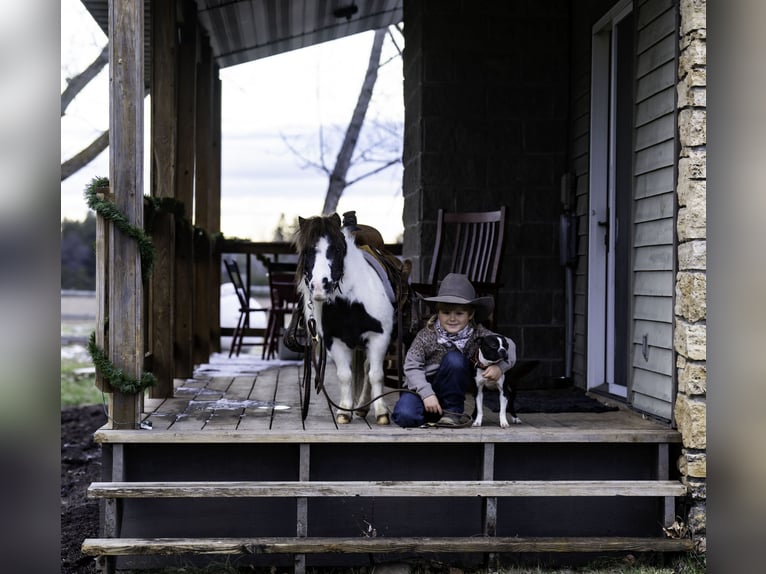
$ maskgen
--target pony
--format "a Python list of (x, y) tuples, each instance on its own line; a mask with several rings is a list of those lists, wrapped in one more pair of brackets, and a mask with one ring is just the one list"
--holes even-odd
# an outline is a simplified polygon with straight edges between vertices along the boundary
[[(299, 217), (299, 226), (294, 239), (298, 255), (296, 284), (303, 303), (303, 310), (307, 325), (314, 318), (318, 335), (322, 338), (335, 365), (340, 386), (340, 399), (335, 419), (340, 424), (350, 424), (353, 410), (363, 418), (367, 413), (365, 406), (373, 396), (381, 397), (384, 386), (384, 359), (394, 330), (395, 304), (392, 287), (365, 250), (357, 246), (351, 226), (342, 227), (338, 213), (329, 216)], [(390, 424), (388, 410), (382, 399), (378, 398), (371, 405), (379, 425)], [(354, 350), (364, 349), (364, 374), (356, 377), (352, 367)]]

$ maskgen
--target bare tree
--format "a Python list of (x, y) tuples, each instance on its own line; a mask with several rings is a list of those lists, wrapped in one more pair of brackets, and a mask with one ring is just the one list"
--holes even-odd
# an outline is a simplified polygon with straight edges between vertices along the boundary
[[(390, 29), (378, 29), (375, 33), (364, 79), (350, 122), (343, 132), (343, 137), (333, 166), (329, 167), (324, 158), (329, 146), (325, 127), (320, 126), (318, 135), (319, 143), (318, 159), (311, 159), (310, 154), (300, 150), (283, 135), (283, 140), (292, 153), (299, 158), (304, 166), (318, 170), (326, 174), (329, 180), (322, 213), (330, 214), (336, 211), (339, 200), (346, 188), (364, 179), (380, 172), (401, 161), (400, 153), (401, 131), (400, 126), (376, 121), (367, 122), (368, 128), (363, 143), (360, 148), (360, 135), (364, 126), (379, 69), (395, 58), (390, 59), (381, 64), (382, 49), (386, 34), (390, 34), (399, 58), (401, 53)], [(350, 180), (349, 171), (352, 166), (362, 164), (366, 167), (373, 166)]]
[[(61, 116), (63, 117), (69, 105), (88, 83), (95, 78), (108, 62), (109, 46), (108, 43), (93, 62), (84, 70), (68, 80), (67, 86), (61, 96)], [(89, 163), (108, 147), (109, 141), (109, 131), (107, 130), (96, 137), (93, 142), (72, 157), (61, 164), (61, 181), (63, 181)]]
[(322, 212), (324, 214), (330, 214), (335, 212), (340, 198), (347, 184), (346, 178), (369, 105), (377, 78), (383, 43), (387, 33), (386, 29), (379, 29), (375, 33), (372, 47), (365, 76), (356, 105), (333, 169), (329, 177), (329, 183)]

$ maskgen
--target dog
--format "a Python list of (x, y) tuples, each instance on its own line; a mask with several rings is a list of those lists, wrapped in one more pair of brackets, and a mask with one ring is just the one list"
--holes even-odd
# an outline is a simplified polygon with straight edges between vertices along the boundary
[(506, 385), (506, 377), (503, 373), (497, 381), (490, 381), (484, 378), (484, 370), (489, 366), (508, 358), (510, 341), (504, 337), (499, 335), (489, 335), (480, 338), (476, 366), (476, 402), (475, 419), (472, 426), (481, 427), (483, 419), (483, 391), (485, 387), (498, 390), (500, 403), (500, 426), (507, 429), (510, 425), (507, 416), (509, 410), (511, 423), (519, 425), (522, 421), (516, 414), (514, 405), (516, 392), (510, 384)]

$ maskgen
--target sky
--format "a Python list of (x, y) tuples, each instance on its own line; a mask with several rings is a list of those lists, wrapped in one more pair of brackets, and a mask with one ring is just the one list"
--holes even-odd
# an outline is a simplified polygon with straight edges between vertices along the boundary
[[(374, 33), (369, 32), (221, 70), (222, 94), (222, 194), (221, 225), (224, 236), (270, 241), (281, 215), (290, 223), (298, 215), (306, 217), (321, 213), (327, 185), (327, 175), (307, 166), (288, 147), (285, 138), (301, 150), (316, 147), (320, 125), (326, 130), (345, 129), (353, 111), (367, 64)], [(337, 211), (355, 210), (359, 222), (378, 227), (386, 241), (397, 241), (402, 232), (401, 164), (345, 189)], [(104, 70), (72, 103), (61, 121), (61, 157), (63, 161), (83, 148), (108, 126), (108, 70)], [(65, 88), (67, 78), (84, 69), (99, 53), (108, 40), (78, 0), (61, 0), (61, 90)], [(401, 58), (397, 57), (380, 69), (367, 118), (401, 123), (403, 119)], [(96, 160), (62, 183), (61, 218), (83, 219), (89, 211), (82, 194), (86, 186), (94, 176), (108, 177), (108, 153), (107, 149)], [(384, 62), (398, 53), (388, 38), (380, 61)], [(147, 98), (145, 110), (145, 141), (149, 141), (149, 102)], [(149, 194), (148, 161), (145, 160), (144, 194)], [(331, 167), (335, 160), (332, 155), (327, 162)], [(403, 41), (399, 35), (396, 42), (402, 47)]]

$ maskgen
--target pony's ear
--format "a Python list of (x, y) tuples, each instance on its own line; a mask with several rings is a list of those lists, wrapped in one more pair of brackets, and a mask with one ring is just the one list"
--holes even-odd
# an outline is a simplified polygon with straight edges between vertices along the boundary
[(333, 213), (330, 217), (331, 221), (335, 223), (339, 228), (341, 225), (341, 219), (337, 212)]
[(307, 220), (300, 216), (298, 216), (299, 229), (300, 227), (301, 229), (304, 225), (306, 221)]

